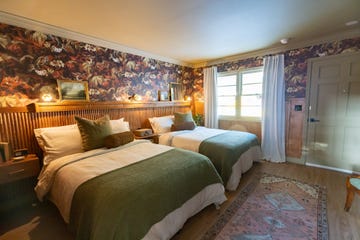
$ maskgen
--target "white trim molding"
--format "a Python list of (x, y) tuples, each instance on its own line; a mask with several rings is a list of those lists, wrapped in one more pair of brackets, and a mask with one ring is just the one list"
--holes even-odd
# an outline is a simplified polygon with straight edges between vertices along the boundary
[(95, 45), (123, 52), (141, 56), (179, 65), (183, 66), (192, 67), (192, 65), (188, 63), (174, 59), (154, 54), (137, 49), (129, 47), (113, 42), (87, 35), (72, 31), (59, 27), (41, 22), (35, 21), (31, 19), (19, 16), (0, 11), (0, 23), (3, 23), (27, 29), (41, 32), (47, 34), (58, 36), (63, 38), (70, 39)]
[(360, 172), (354, 171), (343, 169), (332, 167), (327, 166), (323, 165), (316, 164), (310, 163), (305, 163), (306, 166), (317, 167), (317, 168), (321, 168), (329, 170), (331, 170), (344, 173), (351, 174), (355, 173), (356, 174), (360, 174)]
[(351, 30), (339, 32), (338, 33), (312, 39), (312, 40), (301, 41), (290, 43), (286, 45), (276, 46), (249, 52), (244, 53), (226, 57), (195, 64), (192, 66), (195, 68), (211, 66), (229, 62), (232, 62), (249, 58), (256, 57), (262, 57), (266, 55), (274, 54), (294, 49), (297, 49), (311, 46), (330, 42), (360, 37), (360, 28), (356, 28)]

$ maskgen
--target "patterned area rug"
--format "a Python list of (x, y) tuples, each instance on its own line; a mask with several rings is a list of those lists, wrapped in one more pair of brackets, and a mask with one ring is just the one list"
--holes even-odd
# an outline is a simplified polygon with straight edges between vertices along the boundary
[(202, 239), (233, 240), (298, 240), (313, 239), (324, 240), (328, 239), (328, 230), (326, 204), (326, 189), (320, 186), (303, 183), (296, 180), (262, 173), (264, 174), (259, 175), (248, 185), (243, 189), (233, 202), (219, 218), (219, 219), (205, 234)]

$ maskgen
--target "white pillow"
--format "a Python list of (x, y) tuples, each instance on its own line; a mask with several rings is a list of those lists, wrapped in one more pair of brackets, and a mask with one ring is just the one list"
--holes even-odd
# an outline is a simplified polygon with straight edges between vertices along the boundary
[(149, 118), (149, 121), (153, 130), (155, 134), (159, 134), (169, 132), (171, 131), (171, 127), (174, 122), (174, 117), (173, 115), (169, 115), (167, 116), (157, 117)]
[(118, 133), (129, 131), (130, 131), (129, 122), (125, 121), (124, 122), (124, 118), (119, 118), (121, 119), (114, 120), (110, 120), (110, 124), (112, 129), (112, 132), (113, 134)]
[(82, 145), (82, 141), (80, 133), (78, 128), (76, 124), (72, 125), (69, 125), (57, 127), (42, 128), (34, 129), (35, 136), (37, 140), (39, 145), (44, 153), (44, 157), (43, 161), (44, 165), (48, 165), (52, 161), (64, 156), (76, 153), (83, 152)]

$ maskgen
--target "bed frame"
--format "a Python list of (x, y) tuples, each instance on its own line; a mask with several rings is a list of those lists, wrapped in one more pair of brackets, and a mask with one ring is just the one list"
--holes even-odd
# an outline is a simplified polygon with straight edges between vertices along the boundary
[(79, 116), (91, 119), (96, 119), (106, 114), (112, 119), (116, 119), (124, 117), (126, 121), (129, 121), (131, 130), (150, 127), (148, 120), (149, 117), (169, 115), (175, 112), (184, 112), (192, 109), (190, 102), (182, 102), (160, 102), (138, 103), (101, 102), (71, 102), (49, 103), (39, 103), (31, 104), (25, 107), (0, 108), (0, 141), (9, 143), (13, 150), (27, 148), (30, 153), (35, 153), (42, 159), (42, 152), (38, 145), (34, 135), (34, 129), (38, 128), (58, 126), (71, 124), (75, 124), (74, 116)]

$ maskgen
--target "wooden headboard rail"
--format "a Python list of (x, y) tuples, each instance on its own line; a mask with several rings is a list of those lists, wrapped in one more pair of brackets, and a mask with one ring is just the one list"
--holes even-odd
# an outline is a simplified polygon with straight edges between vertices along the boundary
[(156, 116), (161, 116), (173, 114), (175, 112), (183, 112), (191, 110), (190, 102), (160, 102), (138, 103), (99, 102), (63, 102), (59, 103), (41, 103), (31, 104), (25, 107), (9, 108), (0, 108), (0, 142), (9, 142), (13, 149), (18, 149), (27, 148), (30, 153), (35, 153), (40, 157), (43, 155), (37, 143), (34, 134), (34, 129), (39, 128), (59, 126), (71, 124), (75, 124), (74, 116), (79, 116), (91, 119), (95, 119), (107, 114), (113, 119), (117, 119), (124, 117), (126, 121), (129, 121), (131, 130), (142, 128), (150, 128), (148, 118)]

